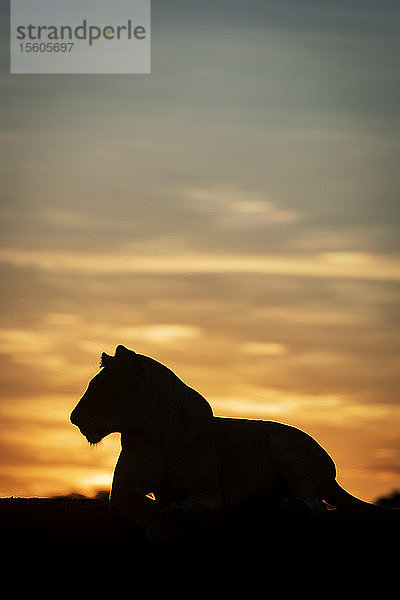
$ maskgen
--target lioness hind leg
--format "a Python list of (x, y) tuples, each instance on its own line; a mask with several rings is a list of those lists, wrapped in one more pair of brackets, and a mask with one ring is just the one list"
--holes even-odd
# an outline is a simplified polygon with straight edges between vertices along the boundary
[(326, 507), (323, 501), (327, 496), (331, 482), (334, 478), (334, 467), (333, 462), (323, 449), (311, 438), (302, 432), (290, 431), (276, 432), (268, 436), (268, 444), (273, 461), (290, 492), (290, 497), (286, 502), (286, 506), (298, 508), (299, 504), (306, 507), (311, 514), (325, 513)]

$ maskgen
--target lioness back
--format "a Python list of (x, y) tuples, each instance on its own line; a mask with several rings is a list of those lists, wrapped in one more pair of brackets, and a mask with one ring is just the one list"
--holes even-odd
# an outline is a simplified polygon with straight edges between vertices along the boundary
[(315, 484), (316, 493), (322, 494), (335, 478), (335, 467), (333, 461), (326, 452), (311, 436), (296, 428), (278, 422), (215, 417), (220, 451), (220, 480), (227, 506), (237, 506), (255, 498), (273, 501), (283, 497), (289, 493), (285, 480), (282, 476), (281, 459), (285, 460), (286, 456), (299, 465), (299, 472), (311, 478)]

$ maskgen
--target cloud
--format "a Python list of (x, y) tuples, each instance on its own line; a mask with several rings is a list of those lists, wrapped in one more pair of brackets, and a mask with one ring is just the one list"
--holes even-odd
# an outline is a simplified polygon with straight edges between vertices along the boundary
[(224, 227), (233, 227), (241, 229), (262, 227), (267, 224), (286, 224), (296, 222), (299, 218), (299, 213), (293, 210), (281, 208), (271, 201), (263, 191), (247, 190), (226, 182), (217, 184), (207, 188), (195, 188), (188, 190), (187, 195), (192, 204), (193, 209), (201, 213), (213, 215), (218, 225)]
[(244, 352), (248, 354), (260, 355), (273, 356), (280, 356), (286, 354), (289, 350), (288, 346), (284, 344), (280, 343), (268, 342), (245, 342), (242, 347)]
[[(238, 382), (254, 383), (261, 387), (291, 388), (317, 394), (352, 394), (361, 403), (395, 402), (399, 380), (397, 359), (399, 327), (397, 309), (399, 301), (398, 281), (350, 278), (294, 276), (290, 274), (231, 271), (171, 269), (165, 273), (114, 269), (112, 260), (104, 269), (103, 257), (98, 256), (99, 271), (81, 267), (84, 258), (77, 255), (72, 270), (8, 267), (9, 286), (4, 290), (0, 332), (2, 359), (0, 366), (1, 385), (6, 397), (14, 398), (54, 391), (77, 395), (97, 369), (101, 351), (112, 353), (119, 342), (177, 369), (182, 377), (188, 377), (200, 392), (234, 394)], [(225, 378), (227, 368), (233, 376)], [(207, 264), (214, 265), (210, 256)]]
[(260, 418), (280, 420), (287, 422), (328, 423), (332, 426), (338, 426), (353, 429), (355, 421), (359, 427), (383, 421), (397, 420), (400, 416), (400, 408), (391, 404), (371, 405), (363, 405), (348, 396), (322, 394), (314, 395), (308, 395), (303, 393), (271, 388), (257, 389), (250, 385), (247, 390), (245, 385), (241, 388), (242, 395), (224, 397), (216, 396), (212, 398), (215, 413), (221, 416), (240, 416), (244, 418)]
[(107, 222), (104, 220), (99, 220), (97, 215), (92, 213), (88, 214), (78, 210), (73, 210), (61, 207), (55, 208), (48, 207), (42, 211), (43, 222), (48, 222), (52, 226), (68, 229), (78, 229), (87, 231), (93, 229), (102, 230), (107, 226)]
[(85, 273), (93, 275), (106, 274), (142, 273), (167, 274), (235, 273), (288, 275), (304, 277), (330, 278), (381, 281), (400, 281), (400, 256), (381, 256), (364, 253), (341, 252), (319, 253), (304, 256), (225, 254), (199, 254), (188, 252), (183, 254), (161, 255), (145, 255), (109, 254), (55, 251), (51, 253), (44, 251), (8, 250), (0, 250), (0, 263), (17, 267), (31, 267), (45, 271), (63, 273)]
[(159, 344), (173, 344), (177, 341), (183, 341), (192, 339), (198, 337), (201, 332), (200, 328), (192, 326), (187, 326), (180, 324), (151, 324), (146, 326), (123, 328), (116, 332), (117, 339), (131, 339), (139, 341), (147, 341)]

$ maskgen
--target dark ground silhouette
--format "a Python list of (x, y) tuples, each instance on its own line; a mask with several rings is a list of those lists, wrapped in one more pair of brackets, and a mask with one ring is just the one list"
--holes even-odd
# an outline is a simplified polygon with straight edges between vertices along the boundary
[(178, 584), (193, 586), (231, 586), (235, 590), (242, 586), (249, 591), (249, 586), (265, 585), (272, 580), (279, 583), (280, 592), (300, 588), (313, 591), (313, 595), (328, 591), (334, 585), (360, 590), (374, 581), (379, 583), (380, 596), (393, 590), (389, 581), (397, 575), (399, 526), (358, 523), (333, 509), (311, 521), (298, 518), (288, 520), (254, 507), (246, 513), (227, 515), (217, 533), (185, 543), (169, 545), (152, 545), (141, 530), (109, 516), (106, 493), (91, 499), (76, 495), (48, 499), (0, 498), (0, 522), (3, 553), (2, 564), (6, 572), (45, 574), (46, 581), (49, 574), (71, 584), (78, 578), (92, 589), (95, 584), (101, 589), (112, 581), (134, 580), (137, 585), (141, 582), (153, 590), (155, 585), (175, 591)]

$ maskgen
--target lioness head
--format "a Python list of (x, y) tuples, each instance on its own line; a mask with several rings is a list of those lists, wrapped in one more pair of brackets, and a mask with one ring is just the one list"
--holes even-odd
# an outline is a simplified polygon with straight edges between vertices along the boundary
[(135, 399), (135, 388), (139, 387), (140, 379), (140, 355), (120, 345), (116, 348), (115, 356), (110, 356), (103, 352), (101, 358), (101, 371), (90, 381), (87, 389), (70, 416), (71, 422), (76, 425), (91, 444), (95, 444), (110, 433), (123, 431), (129, 429), (132, 421), (132, 410), (134, 405), (139, 403), (139, 397)]

